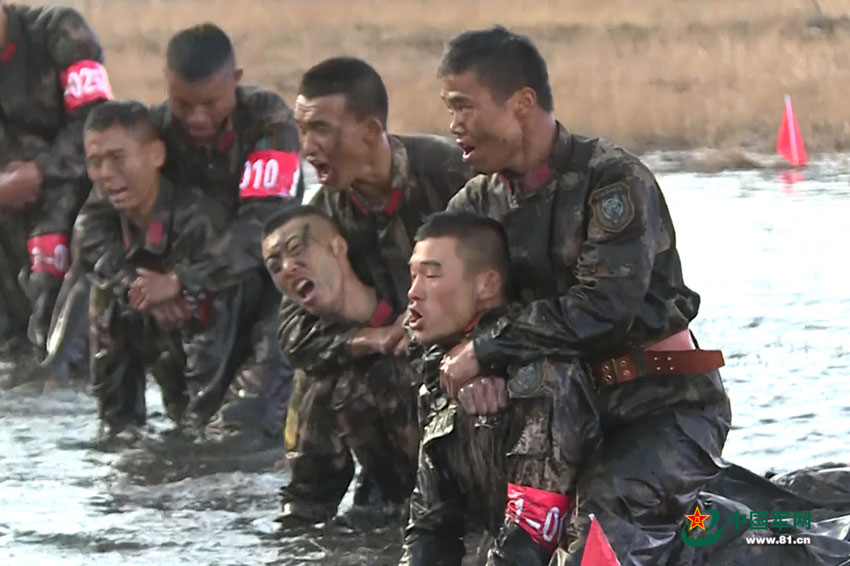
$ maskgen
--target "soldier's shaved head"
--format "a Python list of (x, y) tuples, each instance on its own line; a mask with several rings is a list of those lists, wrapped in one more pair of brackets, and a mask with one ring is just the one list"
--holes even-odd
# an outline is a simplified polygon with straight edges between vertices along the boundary
[(142, 142), (147, 142), (159, 139), (159, 135), (148, 107), (140, 102), (133, 100), (110, 100), (95, 106), (90, 112), (84, 125), (84, 132), (103, 132), (115, 125), (119, 125), (130, 131)]
[(348, 248), (346, 241), (331, 218), (318, 208), (311, 206), (298, 206), (285, 211), (272, 218), (265, 227), (262, 246), (263, 261), (275, 283), (282, 292), (313, 314), (343, 314), (346, 310), (346, 282), (357, 279), (347, 257)]
[(307, 219), (311, 220), (310, 224), (314, 226), (313, 233), (314, 235), (318, 233), (333, 235), (339, 235), (340, 231), (333, 219), (320, 209), (311, 205), (301, 205), (289, 208), (273, 216), (265, 225), (263, 236), (264, 239), (276, 232), (280, 228), (297, 219)]
[(386, 88), (378, 72), (366, 62), (353, 57), (335, 57), (324, 61), (312, 67), (303, 75), (298, 93), (308, 99), (339, 94), (344, 95), (347, 109), (359, 119), (376, 118), (386, 130), (387, 125), (388, 97)]
[(182, 30), (174, 35), (169, 42), (166, 51), (166, 61), (169, 69), (186, 82), (191, 83), (202, 81), (224, 70), (230, 70), (235, 68), (235, 55), (231, 41), (227, 34), (219, 27), (211, 23), (205, 23)]
[(448, 44), (438, 71), (438, 79), (450, 75), (458, 75), (472, 70), (483, 85), (490, 89), (495, 99), (503, 102), (516, 92), (524, 87), (529, 87), (535, 91), (539, 107), (548, 112), (553, 111), (553, 97), (545, 61), (529, 38), (514, 33), (501, 26), (497, 26), (484, 30), (466, 31), (453, 38)]
[(507, 290), (509, 280), (510, 258), (507, 238), (501, 225), (495, 220), (465, 211), (446, 211), (433, 214), (427, 218), (415, 235), (415, 242), (420, 242), (427, 239), (448, 237), (456, 240), (458, 245), (458, 253), (470, 273), (476, 273), (488, 269), (499, 271)]

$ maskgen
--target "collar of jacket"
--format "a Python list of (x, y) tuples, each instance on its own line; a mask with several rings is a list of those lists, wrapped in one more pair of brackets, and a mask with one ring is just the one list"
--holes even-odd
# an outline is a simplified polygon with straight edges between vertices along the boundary
[(555, 144), (546, 162), (535, 169), (524, 174), (518, 174), (509, 170), (503, 171), (500, 175), (510, 193), (518, 197), (531, 195), (547, 185), (559, 174), (565, 170), (570, 161), (573, 147), (572, 137), (566, 129), (560, 122), (556, 122), (557, 132)]
[[(390, 185), (392, 189), (389, 199), (380, 212), (385, 215), (392, 216), (398, 211), (406, 188), (410, 185), (409, 172), (409, 161), (406, 148), (397, 136), (388, 135), (391, 153), (391, 178)], [(362, 212), (367, 215), (371, 212), (365, 203), (352, 188), (347, 191), (353, 204)]]
[(172, 222), (175, 192), (175, 187), (165, 176), (161, 176), (159, 190), (149, 222), (146, 233), (142, 235), (139, 229), (130, 223), (126, 216), (122, 214), (120, 217), (125, 248), (129, 256), (134, 250), (143, 249), (155, 255), (162, 255), (167, 248)]

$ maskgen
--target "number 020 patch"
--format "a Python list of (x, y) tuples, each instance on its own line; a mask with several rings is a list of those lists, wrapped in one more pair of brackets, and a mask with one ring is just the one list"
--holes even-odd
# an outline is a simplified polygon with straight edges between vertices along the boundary
[(75, 63), (66, 69), (61, 76), (61, 83), (64, 90), (64, 100), (66, 108), (69, 112), (97, 100), (111, 100), (113, 96), (106, 69), (101, 63), (91, 60), (83, 60)]
[(295, 152), (287, 152), (275, 150), (263, 150), (251, 153), (246, 160), (240, 186), (240, 198), (287, 197), (293, 195), (299, 172), (299, 154)]

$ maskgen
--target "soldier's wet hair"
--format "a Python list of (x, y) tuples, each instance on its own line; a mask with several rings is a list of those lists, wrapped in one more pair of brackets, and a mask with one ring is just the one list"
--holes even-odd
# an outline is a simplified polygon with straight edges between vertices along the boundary
[(553, 97), (546, 64), (541, 54), (529, 38), (512, 32), (501, 26), (496, 26), (485, 30), (466, 31), (456, 36), (448, 43), (438, 70), (438, 78), (463, 73), (470, 70), (474, 71), (480, 83), (488, 88), (496, 101), (503, 102), (520, 89), (528, 86), (535, 91), (539, 107), (548, 112), (554, 111)]
[(353, 57), (334, 57), (321, 62), (311, 68), (303, 75), (298, 93), (308, 99), (339, 94), (345, 95), (347, 109), (359, 119), (376, 118), (385, 130), (387, 126), (388, 106), (388, 97), (386, 88), (380, 76), (374, 68), (364, 61)]
[(495, 220), (467, 211), (445, 211), (431, 214), (415, 233), (415, 243), (428, 239), (446, 237), (457, 239), (458, 245), (458, 253), (466, 268), (471, 273), (479, 273), (484, 270), (491, 269), (497, 270), (502, 277), (504, 294), (509, 297), (510, 285), (510, 259), (509, 246), (506, 234), (501, 224)]
[(263, 236), (264, 240), (278, 229), (295, 219), (309, 217), (316, 218), (330, 226), (335, 232), (339, 233), (340, 231), (336, 222), (325, 212), (317, 207), (310, 205), (300, 205), (290, 207), (276, 214), (268, 220), (264, 227)]
[(103, 132), (115, 125), (119, 125), (133, 132), (140, 141), (148, 142), (159, 138), (159, 133), (149, 108), (142, 103), (134, 100), (109, 100), (95, 106), (89, 113), (84, 125), (84, 132), (90, 131)]
[(167, 46), (166, 57), (168, 68), (185, 81), (189, 83), (199, 82), (214, 75), (229, 65), (235, 66), (235, 56), (231, 40), (223, 30), (214, 24), (210, 23), (204, 23), (180, 31), (171, 38)]

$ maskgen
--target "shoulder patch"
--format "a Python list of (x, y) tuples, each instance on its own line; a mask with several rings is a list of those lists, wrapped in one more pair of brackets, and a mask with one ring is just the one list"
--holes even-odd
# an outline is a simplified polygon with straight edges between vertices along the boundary
[(635, 208), (632, 199), (629, 185), (625, 181), (595, 190), (590, 198), (590, 203), (593, 213), (593, 219), (604, 230), (615, 233), (619, 232), (628, 226), (634, 218)]

